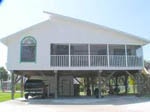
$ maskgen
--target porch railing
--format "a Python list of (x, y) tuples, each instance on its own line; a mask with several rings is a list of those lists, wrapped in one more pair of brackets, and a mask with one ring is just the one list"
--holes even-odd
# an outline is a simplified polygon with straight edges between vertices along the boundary
[(108, 66), (108, 64), (107, 55), (91, 55), (90, 58), (90, 66)]
[(111, 55), (109, 56), (110, 66), (117, 67), (125, 67), (126, 65), (126, 56), (124, 55)]
[(88, 55), (71, 55), (71, 64), (69, 65), (73, 66), (77, 66), (80, 67), (84, 66), (88, 66), (89, 62)]
[(140, 66), (144, 65), (143, 64), (142, 57), (132, 56), (127, 56), (127, 60), (128, 64), (129, 67)]
[(50, 58), (50, 65), (53, 67), (109, 67), (107, 66), (114, 67), (142, 67), (143, 65), (143, 61), (142, 57), (132, 56), (127, 56), (127, 57), (124, 55), (51, 55)]
[(60, 67), (64, 67), (69, 66), (69, 56), (67, 55), (51, 55), (51, 66)]

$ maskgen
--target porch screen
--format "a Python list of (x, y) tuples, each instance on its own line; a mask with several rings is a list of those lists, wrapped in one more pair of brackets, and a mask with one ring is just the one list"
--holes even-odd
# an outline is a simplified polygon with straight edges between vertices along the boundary
[(109, 48), (109, 54), (112, 55), (125, 55), (125, 45), (110, 45)]
[(71, 55), (88, 55), (88, 45), (86, 44), (72, 44), (71, 47)]
[(90, 54), (93, 55), (107, 55), (107, 45), (91, 45), (90, 48)]
[(51, 61), (50, 60), (51, 65), (51, 66), (64, 67), (69, 66), (69, 45), (67, 44), (51, 44), (51, 49), (50, 47), (51, 51), (51, 54), (50, 59)]
[(69, 55), (69, 45), (61, 44), (51, 44), (51, 55)]
[(127, 55), (132, 56), (138, 56), (138, 57), (142, 56), (142, 47), (138, 45), (127, 45)]
[(21, 60), (20, 58), (21, 62), (34, 62), (36, 59), (36, 41), (33, 37), (29, 36), (27, 37), (25, 37), (21, 42)]

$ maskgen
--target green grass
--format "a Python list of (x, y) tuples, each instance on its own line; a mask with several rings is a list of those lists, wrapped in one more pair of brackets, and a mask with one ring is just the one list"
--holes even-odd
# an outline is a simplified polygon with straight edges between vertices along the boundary
[[(11, 92), (1, 92), (0, 90), (0, 102), (7, 101), (7, 100), (11, 100)], [(20, 93), (15, 92), (17, 93), (15, 93), (15, 98), (19, 98), (20, 97)]]

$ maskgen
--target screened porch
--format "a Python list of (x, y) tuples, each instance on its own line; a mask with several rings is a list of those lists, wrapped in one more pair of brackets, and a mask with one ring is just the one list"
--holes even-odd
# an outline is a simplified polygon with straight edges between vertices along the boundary
[(51, 44), (50, 47), (50, 66), (53, 67), (142, 67), (143, 65), (143, 61), (142, 50), (141, 46), (135, 45), (120, 45), (102, 44)]

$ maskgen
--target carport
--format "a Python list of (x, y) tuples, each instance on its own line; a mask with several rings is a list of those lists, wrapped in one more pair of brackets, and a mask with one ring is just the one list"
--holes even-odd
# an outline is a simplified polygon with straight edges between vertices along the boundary
[[(15, 86), (18, 81), (20, 81), (21, 91), (21, 97), (23, 97), (23, 92), (25, 77), (26, 79), (28, 78), (29, 79), (34, 76), (39, 76), (44, 78), (47, 79), (48, 84), (47, 82), (48, 87), (47, 92), (49, 98), (51, 94), (53, 94), (54, 96), (54, 98), (63, 97), (76, 97), (81, 95), (77, 92), (80, 92), (80, 88), (76, 86), (78, 85), (81, 86), (84, 81), (84, 85), (83, 88), (85, 93), (84, 95), (90, 96), (94, 96), (94, 92), (96, 88), (100, 91), (99, 92), (98, 97), (101, 97), (103, 95), (110, 95), (110, 90), (112, 87), (116, 90), (119, 86), (119, 81), (122, 80), (123, 82), (124, 90), (123, 95), (128, 94), (128, 79), (129, 77), (133, 79), (135, 82), (134, 87), (133, 91), (134, 90), (133, 94), (139, 94), (141, 93), (142, 81), (142, 77), (140, 72), (138, 71), (128, 70), (130, 71), (121, 71), (117, 70), (117, 71), (108, 70), (98, 71), (99, 70), (92, 71), (88, 70), (84, 71), (79, 71), (73, 70), (75, 71), (15, 71), (11, 72), (12, 74), (12, 87), (11, 98), (14, 99), (15, 90)], [(50, 87), (52, 86), (50, 82), (53, 81), (53, 92), (54, 93), (51, 93), (52, 89)], [(115, 92), (114, 95), (119, 95), (119, 92)], [(78, 80), (82, 78), (84, 80), (80, 81), (82, 80)], [(74, 82), (77, 82), (75, 85)]]

